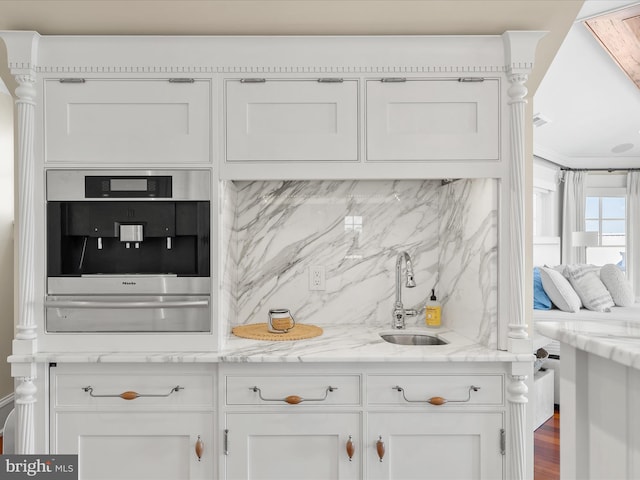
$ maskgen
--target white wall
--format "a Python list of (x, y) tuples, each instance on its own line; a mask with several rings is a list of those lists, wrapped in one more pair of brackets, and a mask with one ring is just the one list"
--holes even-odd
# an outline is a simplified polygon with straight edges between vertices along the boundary
[(14, 145), (13, 122), (13, 99), (4, 88), (0, 88), (0, 406), (2, 403), (2, 399), (14, 392), (13, 383), (10, 373), (10, 368), (5, 359), (11, 354), (12, 339), (14, 335), (14, 275), (14, 247), (13, 232), (14, 210)]
[(559, 166), (538, 157), (534, 157), (533, 168), (533, 186), (534, 196), (538, 199), (533, 209), (536, 209), (534, 221), (537, 224), (534, 228), (534, 236), (543, 237), (559, 236), (561, 231), (561, 194), (562, 190), (559, 185), (560, 171)]

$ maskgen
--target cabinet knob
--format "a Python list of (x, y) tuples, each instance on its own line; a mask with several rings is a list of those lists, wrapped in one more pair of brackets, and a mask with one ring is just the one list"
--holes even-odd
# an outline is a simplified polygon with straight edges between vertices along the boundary
[(202, 440), (201, 439), (200, 435), (198, 435), (197, 440), (195, 444), (195, 452), (198, 458), (198, 461), (201, 461), (201, 459), (204, 449), (204, 444)]
[(348, 440), (346, 444), (346, 448), (347, 454), (349, 458), (349, 461), (352, 461), (352, 458), (355, 452), (355, 445), (352, 439), (352, 435), (349, 435)]
[(381, 436), (380, 435), (376, 443), (376, 449), (379, 459), (381, 463), (385, 454), (385, 445), (383, 441)]
[(284, 398), (284, 401), (289, 404), (293, 404), (292, 405), (301, 403), (304, 401), (302, 397), (297, 395), (291, 395)]

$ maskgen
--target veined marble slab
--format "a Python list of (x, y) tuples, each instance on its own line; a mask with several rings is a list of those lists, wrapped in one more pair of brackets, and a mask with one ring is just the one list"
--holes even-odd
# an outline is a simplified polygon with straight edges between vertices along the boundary
[[(413, 289), (401, 288), (404, 307), (418, 310), (421, 314), (407, 320), (409, 328), (424, 326), (424, 307), (433, 287), (443, 304), (443, 324), (490, 347), (497, 346), (497, 188), (494, 180), (461, 180), (445, 186), (438, 180), (364, 181), (341, 181), (232, 182), (225, 185), (222, 210), (225, 216), (233, 215), (233, 221), (225, 220), (222, 227), (223, 272), (222, 319), (229, 333), (234, 325), (265, 322), (269, 308), (289, 308), (300, 322), (326, 326), (342, 325), (379, 328), (390, 326), (395, 293), (395, 267), (397, 254), (406, 250), (412, 258), (417, 286)], [(326, 273), (326, 290), (309, 291), (309, 266), (324, 266)]]
[(217, 363), (221, 362), (248, 363), (260, 362), (271, 363), (310, 363), (389, 362), (534, 362), (533, 354), (515, 354), (486, 347), (447, 329), (435, 329), (419, 328), (406, 330), (399, 333), (425, 333), (440, 336), (451, 343), (446, 345), (430, 346), (406, 346), (387, 343), (379, 335), (386, 332), (390, 330), (359, 326), (331, 325), (324, 327), (323, 335), (306, 340), (294, 341), (265, 341), (245, 339), (233, 336), (222, 352), (161, 352), (157, 353), (139, 352), (39, 353), (32, 355), (11, 355), (9, 363), (51, 362), (70, 363)]
[(565, 344), (598, 356), (612, 360), (622, 365), (640, 370), (640, 323), (621, 321), (609, 321), (605, 323), (582, 321), (574, 321), (572, 322), (543, 322), (537, 323), (536, 328), (541, 334)]

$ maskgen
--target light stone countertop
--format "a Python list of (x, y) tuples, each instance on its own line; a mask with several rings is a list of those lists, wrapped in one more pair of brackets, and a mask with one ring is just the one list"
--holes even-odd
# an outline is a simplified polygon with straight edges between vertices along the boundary
[[(222, 352), (134, 352), (38, 353), (34, 355), (13, 355), (8, 358), (10, 363), (49, 362), (74, 363), (266, 363), (357, 362), (526, 362), (535, 360), (533, 354), (516, 354), (493, 349), (480, 345), (453, 331), (441, 329), (414, 328), (401, 331), (358, 326), (326, 326), (321, 336), (301, 341), (267, 341), (244, 339), (230, 335)], [(399, 333), (425, 333), (439, 336), (450, 343), (445, 345), (429, 346), (406, 346), (387, 343), (380, 337), (380, 333)]]
[(538, 322), (536, 328), (541, 334), (565, 344), (598, 356), (612, 360), (622, 365), (640, 370), (640, 323), (623, 321), (596, 322), (592, 321), (574, 321), (570, 322)]

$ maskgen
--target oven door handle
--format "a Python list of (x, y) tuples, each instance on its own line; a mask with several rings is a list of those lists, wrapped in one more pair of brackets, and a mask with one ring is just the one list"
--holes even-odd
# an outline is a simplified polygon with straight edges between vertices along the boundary
[(196, 307), (209, 307), (209, 299), (202, 299), (200, 300), (159, 301), (124, 301), (112, 302), (90, 301), (75, 301), (71, 300), (61, 301), (53, 301), (45, 300), (44, 305), (50, 308), (84, 308), (88, 309), (139, 308), (173, 308)]

